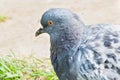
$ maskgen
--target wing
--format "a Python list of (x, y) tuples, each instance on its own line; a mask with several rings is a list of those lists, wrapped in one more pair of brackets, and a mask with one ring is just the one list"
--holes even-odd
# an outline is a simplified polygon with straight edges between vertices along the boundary
[(96, 25), (92, 25), (88, 26), (85, 32), (84, 33), (83, 40), (79, 47), (79, 48), (76, 52), (79, 60), (78, 60), (80, 64), (79, 67), (80, 72), (83, 77), (87, 79), (85, 80), (120, 80), (120, 25), (107, 25), (100, 24)]

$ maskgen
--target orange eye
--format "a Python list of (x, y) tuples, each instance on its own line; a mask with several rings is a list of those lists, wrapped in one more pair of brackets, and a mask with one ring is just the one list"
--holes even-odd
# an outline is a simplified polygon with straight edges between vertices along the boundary
[(49, 20), (48, 23), (49, 27), (50, 26), (54, 25), (53, 21), (51, 20)]

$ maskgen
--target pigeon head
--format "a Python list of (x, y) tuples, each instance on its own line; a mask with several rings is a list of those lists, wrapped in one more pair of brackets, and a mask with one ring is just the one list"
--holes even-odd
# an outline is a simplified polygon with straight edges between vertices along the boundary
[(44, 28), (40, 28), (36, 33), (36, 37), (37, 36), (42, 33), (47, 33), (51, 35), (54, 34), (60, 34), (61, 32), (62, 31), (69, 30), (67, 29), (71, 30), (75, 28), (76, 27), (78, 27), (80, 20), (78, 16), (74, 13), (67, 9), (61, 8), (53, 8), (51, 9), (50, 9), (44, 13), (41, 19), (41, 23), (43, 27)]
[[(54, 46), (56, 45), (57, 46), (66, 45), (64, 44), (69, 45), (70, 45), (74, 43), (78, 43), (76, 42), (80, 40), (81, 33), (82, 35), (84, 25), (80, 19), (78, 15), (67, 9), (61, 8), (53, 8), (48, 10), (42, 15), (41, 21), (41, 25), (42, 23), (43, 28), (41, 28), (37, 31), (35, 35), (38, 36), (38, 35), (43, 33), (47, 33), (51, 36), (50, 37), (51, 44), (55, 44)], [(74, 42), (70, 44), (71, 43), (67, 44), (69, 42)], [(58, 45), (59, 43), (62, 45)]]

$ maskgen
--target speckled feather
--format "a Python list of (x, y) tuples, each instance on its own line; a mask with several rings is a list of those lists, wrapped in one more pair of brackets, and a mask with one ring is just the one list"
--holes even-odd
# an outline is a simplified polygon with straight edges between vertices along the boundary
[[(99, 24), (95, 25), (84, 25), (84, 24), (80, 19), (78, 15), (66, 9), (58, 8), (54, 9), (51, 9), (44, 13), (43, 17), (42, 15), (41, 23), (47, 34), (48, 33), (50, 35), (51, 47), (51, 60), (55, 71), (60, 80), (120, 80), (120, 25)], [(54, 23), (55, 21), (55, 25), (51, 27), (52, 26), (46, 26), (47, 19), (48, 20), (53, 20)]]
[(80, 63), (80, 71), (83, 76), (85, 80), (120, 80), (120, 49), (120, 25), (113, 25), (103, 24), (99, 24), (97, 25), (90, 25), (86, 30), (88, 31), (85, 31), (85, 38), (78, 48), (78, 50), (76, 50), (76, 54), (80, 55), (79, 56), (78, 60), (79, 59), (81, 58)]

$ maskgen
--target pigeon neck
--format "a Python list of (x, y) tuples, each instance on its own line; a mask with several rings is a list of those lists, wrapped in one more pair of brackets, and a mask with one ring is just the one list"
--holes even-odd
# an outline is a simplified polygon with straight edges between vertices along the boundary
[(55, 52), (60, 53), (65, 53), (63, 52), (67, 53), (69, 51), (74, 49), (80, 42), (83, 30), (83, 28), (79, 27), (73, 27), (75, 28), (70, 28), (62, 30), (58, 33), (61, 33), (57, 35), (57, 32), (56, 35), (52, 36), (51, 34), (51, 50), (54, 52), (53, 50), (55, 50)]

